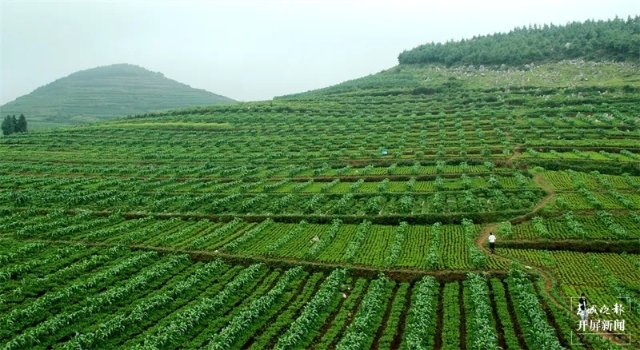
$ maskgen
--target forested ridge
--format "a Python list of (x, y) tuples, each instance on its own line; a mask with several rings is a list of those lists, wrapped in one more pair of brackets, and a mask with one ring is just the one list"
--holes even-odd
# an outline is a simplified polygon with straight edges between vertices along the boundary
[(549, 24), (518, 27), (507, 33), (499, 33), (443, 43), (429, 43), (401, 53), (398, 58), (400, 64), (444, 64), (449, 66), (456, 65), (522, 65), (534, 62), (552, 62), (570, 59), (582, 59), (596, 61), (640, 61), (640, 16), (633, 18), (578, 22), (573, 22), (566, 25), (557, 25)]

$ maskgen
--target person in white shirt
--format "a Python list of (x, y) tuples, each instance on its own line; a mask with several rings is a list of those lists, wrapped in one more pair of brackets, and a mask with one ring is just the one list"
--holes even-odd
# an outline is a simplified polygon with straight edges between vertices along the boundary
[(494, 253), (495, 247), (496, 236), (491, 232), (488, 238), (490, 251), (492, 255)]

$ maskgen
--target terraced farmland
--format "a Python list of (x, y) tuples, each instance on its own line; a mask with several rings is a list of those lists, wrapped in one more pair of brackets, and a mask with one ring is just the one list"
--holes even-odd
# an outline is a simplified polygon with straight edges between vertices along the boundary
[[(601, 349), (639, 347), (640, 325), (640, 100), (637, 65), (567, 61), (523, 70), (485, 70), (477, 68), (402, 65), (373, 76), (318, 91), (268, 101), (138, 116), (87, 126), (2, 138), (0, 142), (0, 344), (3, 349), (75, 348), (346, 349)], [(622, 304), (625, 330), (586, 334), (578, 330), (577, 297), (584, 291), (594, 306)], [(492, 256), (486, 247), (488, 232), (497, 232), (499, 249)], [(414, 84), (426, 80), (433, 84), (447, 84), (448, 89), (420, 90)]]

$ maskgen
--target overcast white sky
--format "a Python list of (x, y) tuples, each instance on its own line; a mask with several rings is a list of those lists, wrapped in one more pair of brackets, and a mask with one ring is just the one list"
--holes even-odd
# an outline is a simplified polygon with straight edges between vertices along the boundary
[(479, 34), (508, 31), (516, 26), (550, 23), (561, 24), (574, 20), (603, 19), (640, 14), (640, 0), (525, 0), (484, 1), (336, 0), (162, 1), (129, 0), (123, 1), (18, 1), (0, 0), (0, 104), (10, 101), (56, 79), (79, 70), (117, 63), (136, 64), (184, 83), (243, 101), (269, 99), (274, 96), (320, 88), (383, 70), (397, 64), (397, 54), (426, 42), (466, 38)]

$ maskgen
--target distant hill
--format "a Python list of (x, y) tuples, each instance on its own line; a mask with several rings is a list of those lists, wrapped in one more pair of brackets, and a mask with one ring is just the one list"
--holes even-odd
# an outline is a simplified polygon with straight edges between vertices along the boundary
[(30, 129), (37, 129), (95, 121), (112, 117), (137, 114), (178, 108), (234, 102), (232, 99), (200, 89), (194, 89), (189, 86), (167, 78), (162, 73), (152, 72), (141, 67), (129, 64), (116, 64), (76, 72), (39, 88), (0, 107), (0, 115), (15, 114), (23, 114), (27, 117)]
[(562, 26), (548, 25), (517, 28), (509, 32), (475, 37), (471, 39), (444, 43), (429, 43), (401, 53), (399, 57), (399, 64), (410, 64), (479, 65), (506, 65), (513, 66), (531, 63), (554, 62), (579, 58), (592, 61), (640, 61), (640, 16), (635, 18), (595, 21), (575, 22)]

